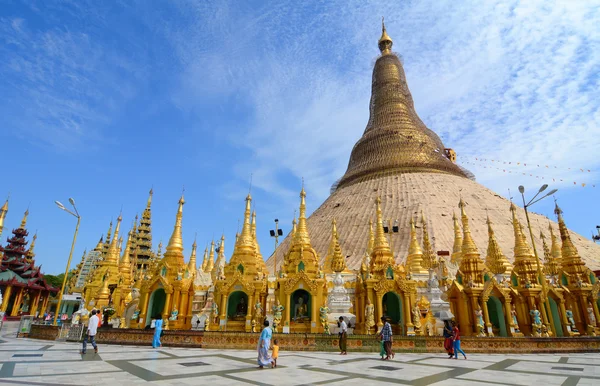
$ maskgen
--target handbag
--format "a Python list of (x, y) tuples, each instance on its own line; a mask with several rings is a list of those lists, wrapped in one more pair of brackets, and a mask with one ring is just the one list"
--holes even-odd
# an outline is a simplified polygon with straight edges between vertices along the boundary
[(162, 330), (160, 334), (160, 337), (163, 337), (164, 335), (164, 330)]

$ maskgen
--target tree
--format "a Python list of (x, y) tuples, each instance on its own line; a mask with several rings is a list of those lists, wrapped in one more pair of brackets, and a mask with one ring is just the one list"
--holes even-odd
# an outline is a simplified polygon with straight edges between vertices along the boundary
[(63, 287), (62, 286), (63, 281), (64, 277), (64, 273), (62, 273), (57, 275), (45, 274), (44, 277), (47, 283), (54, 287), (59, 288)]

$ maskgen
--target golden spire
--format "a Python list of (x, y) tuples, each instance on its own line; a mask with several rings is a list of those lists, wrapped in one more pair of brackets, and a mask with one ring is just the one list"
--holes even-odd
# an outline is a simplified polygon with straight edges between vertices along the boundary
[(197, 246), (196, 237), (192, 245), (192, 249), (190, 259), (188, 264), (188, 268), (189, 270), (192, 274), (196, 272), (197, 267), (196, 266), (196, 252)]
[(553, 260), (554, 259), (561, 264), (562, 260), (562, 256), (561, 247), (550, 223), (549, 224), (549, 228), (551, 239), (551, 249), (550, 249)]
[(219, 244), (217, 258), (214, 266), (212, 270), (212, 275), (214, 281), (218, 276), (220, 270), (221, 275), (224, 274), (224, 269), (226, 257), (225, 254), (225, 237), (223, 233)]
[(436, 256), (432, 246), (430, 240), (428, 233), (427, 221), (424, 215), (423, 211), (421, 211), (421, 218), (423, 229), (423, 260), (421, 266), (425, 269), (434, 269), (438, 267), (439, 261)]
[(291, 235), (292, 233), (292, 238), (295, 237), (297, 229), (297, 223), (295, 215), (294, 216), (292, 223), (292, 230)]
[(459, 265), (462, 257), (462, 234), (458, 219), (454, 211), (453, 213), (454, 233), (454, 240), (453, 251), (451, 257), (451, 263)]
[(371, 217), (369, 220), (369, 238), (366, 253), (370, 256), (373, 250), (375, 242), (375, 235), (373, 231), (373, 221)]
[(203, 272), (207, 272), (206, 267), (207, 269), (208, 259), (208, 245), (205, 249), (203, 257), (203, 261), (202, 264), (201, 269)]
[(256, 211), (254, 210), (252, 214), (252, 233), (253, 243), (254, 243), (257, 262), (257, 266), (260, 272), (261, 271), (266, 270), (266, 265), (264, 261), (263, 257), (260, 251), (260, 247), (257, 239), (256, 230)]
[(133, 237), (133, 233), (131, 230), (128, 234), (126, 243), (124, 251), (119, 266), (119, 273), (122, 279), (123, 277), (122, 285), (126, 287), (131, 284), (131, 267), (130, 252), (131, 242)]
[(492, 223), (488, 215), (487, 217), (488, 233), (489, 238), (488, 245), (486, 260), (486, 264), (489, 270), (494, 274), (499, 275), (505, 274), (510, 274), (513, 268), (507, 258), (503, 253), (498, 243), (496, 238), (492, 227)]
[(209, 258), (206, 267), (206, 271), (204, 272), (211, 273), (212, 273), (215, 263), (215, 258), (214, 260), (215, 252), (215, 244), (213, 239), (211, 242), (211, 244)]
[(24, 229), (26, 228), (27, 218), (29, 214), (29, 210), (27, 209), (24, 213), (24, 215), (20, 225), (20, 228)]
[(340, 247), (335, 218), (332, 221), (332, 232), (330, 246), (331, 255), (326, 258), (326, 262), (329, 261), (330, 263), (329, 267), (326, 266), (326, 272), (328, 267), (330, 271), (337, 272), (343, 272), (346, 268), (346, 261), (343, 255)]
[(30, 247), (28, 251), (27, 256), (31, 259), (35, 257), (35, 253), (34, 250), (37, 238), (37, 230), (32, 239), (32, 241)]
[(7, 198), (4, 204), (0, 209), (0, 235), (1, 237), (4, 226), (5, 219), (8, 211), (8, 206), (9, 198)]
[(468, 219), (465, 208), (465, 204), (461, 197), (459, 202), (459, 206), (461, 210), (461, 217), (463, 228), (463, 242), (461, 250), (462, 258), (460, 265), (460, 270), (463, 274), (463, 285), (471, 282), (475, 285), (483, 285), (483, 275), (484, 265), (479, 253), (476, 245), (471, 235)]
[(378, 46), (382, 54), (383, 55), (391, 53), (391, 49), (393, 44), (392, 40), (387, 33), (384, 22), (384, 18), (382, 16), (382, 34), (378, 42)]
[(106, 238), (104, 242), (104, 244), (102, 248), (102, 254), (105, 255), (108, 253), (108, 250), (112, 240), (112, 231), (113, 223), (112, 218), (110, 223)]
[(103, 246), (104, 244), (103, 237), (102, 235), (98, 243), (94, 249), (94, 251), (98, 251), (98, 252), (102, 251)]
[(560, 259), (553, 258), (551, 250), (546, 241), (546, 237), (542, 231), (540, 231), (540, 238), (542, 239), (542, 243), (544, 254), (544, 270), (546, 274), (554, 276), (559, 273), (559, 269)]
[(513, 271), (519, 275), (519, 281), (521, 285), (528, 285), (526, 284), (534, 285), (538, 284), (536, 264), (536, 260), (532, 250), (529, 245), (522, 230), (522, 226), (517, 217), (516, 212), (516, 206), (511, 202), (510, 209), (512, 213), (512, 220), (515, 240), (514, 253), (514, 269)]
[(373, 250), (371, 255), (370, 270), (372, 273), (381, 277), (385, 277), (387, 268), (395, 266), (395, 261), (383, 228), (383, 218), (381, 206), (381, 198), (378, 196), (375, 201), (376, 203), (376, 217), (375, 236)]
[(303, 185), (300, 194), (300, 203), (298, 223), (297, 228), (295, 232), (294, 239), (298, 242), (304, 245), (309, 245), (311, 244), (306, 222), (306, 203), (305, 201), (306, 193)]
[(423, 253), (417, 238), (417, 234), (413, 217), (411, 215), (410, 224), (411, 229), (410, 234), (410, 243), (407, 257), (406, 262), (406, 270), (412, 274), (420, 274), (427, 273), (427, 271), (423, 266)]
[[(106, 266), (107, 265), (118, 266), (119, 260), (119, 252), (118, 243), (120, 226), (122, 219), (121, 214), (117, 219), (117, 224), (115, 228), (114, 235), (113, 235), (107, 250), (106, 255), (104, 262)], [(111, 223), (111, 229), (112, 227), (112, 221)], [(111, 230), (109, 228), (109, 233)]]
[(166, 248), (166, 252), (176, 252), (181, 253), (183, 252), (182, 229), (182, 220), (183, 206), (185, 202), (183, 194), (179, 200), (178, 204), (178, 208), (176, 216), (176, 222), (170, 239), (168, 244)]
[(578, 253), (578, 251), (571, 240), (569, 231), (567, 228), (562, 215), (562, 211), (556, 202), (554, 211), (558, 218), (558, 222), (562, 245), (561, 251), (562, 259), (561, 263), (562, 269), (570, 275), (569, 284), (572, 284), (578, 274), (584, 281), (584, 282), (589, 284), (589, 278), (584, 272), (586, 267)]
[(152, 199), (153, 193), (153, 189), (151, 188), (149, 192), (149, 198), (148, 196), (147, 204), (146, 208), (149, 209), (151, 208)]
[(246, 198), (246, 203), (244, 215), (244, 219), (240, 236), (237, 241), (235, 249), (243, 246), (250, 247), (254, 248), (254, 242), (252, 232), (252, 224), (250, 223), (251, 215), (251, 206), (252, 198), (249, 193)]

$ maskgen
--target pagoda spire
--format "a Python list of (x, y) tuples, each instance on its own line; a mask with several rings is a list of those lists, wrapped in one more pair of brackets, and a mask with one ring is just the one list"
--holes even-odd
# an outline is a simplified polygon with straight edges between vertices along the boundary
[(123, 280), (122, 285), (126, 287), (130, 285), (132, 280), (131, 275), (131, 267), (130, 252), (131, 242), (134, 236), (133, 231), (130, 231), (128, 234), (125, 247), (123, 253), (119, 266), (119, 275)]
[(374, 244), (370, 263), (370, 270), (372, 273), (381, 277), (385, 277), (385, 272), (389, 266), (393, 267), (395, 265), (395, 261), (387, 239), (385, 235), (383, 224), (383, 218), (381, 206), (381, 198), (378, 196), (375, 201), (376, 205), (376, 220)]
[(27, 209), (24, 213), (24, 215), (21, 222), (20, 227), (22, 229), (26, 229), (27, 219), (29, 214), (29, 210)]
[(306, 218), (306, 204), (305, 200), (306, 196), (306, 193), (303, 185), (300, 194), (300, 202), (299, 215), (297, 227), (294, 237), (296, 241), (304, 245), (311, 245), (311, 243), (307, 227)]
[(135, 242), (138, 264), (147, 264), (149, 260), (153, 258), (152, 245), (151, 220), (151, 208), (153, 193), (153, 189), (150, 189), (147, 204), (143, 212), (137, 228), (137, 236)]
[(384, 17), (382, 17), (382, 34), (378, 42), (378, 46), (382, 55), (390, 54), (391, 53), (391, 49), (393, 45), (393, 41), (392, 40), (387, 33), (384, 22)]
[(104, 244), (102, 248), (102, 255), (105, 256), (108, 252), (108, 250), (112, 240), (112, 234), (113, 222), (111, 218), (111, 221), (109, 225), (109, 229), (108, 229), (106, 238), (104, 242)]
[(188, 264), (188, 268), (191, 273), (195, 273), (197, 269), (196, 264), (196, 253), (197, 247), (196, 236), (192, 245), (192, 249), (190, 259)]
[(423, 230), (423, 260), (421, 264), (423, 268), (428, 270), (437, 268), (439, 264), (429, 238), (427, 222), (423, 211), (421, 211), (421, 218)]
[(104, 235), (102, 235), (98, 243), (94, 249), (96, 251), (101, 252), (103, 248), (104, 243), (103, 236)]
[(215, 265), (215, 244), (213, 239), (211, 242), (209, 257), (208, 260), (206, 267), (206, 271), (204, 271), (211, 274), (213, 270)]
[(248, 194), (245, 200), (246, 202), (244, 214), (244, 221), (243, 221), (241, 234), (236, 243), (236, 249), (243, 246), (248, 247), (254, 248), (254, 242), (252, 233), (251, 214), (251, 206), (252, 198), (250, 194)]
[(182, 194), (179, 200), (178, 204), (178, 208), (176, 216), (176, 222), (171, 236), (168, 244), (166, 248), (166, 252), (173, 252), (182, 253), (183, 249), (182, 232), (182, 222), (183, 206), (185, 202), (183, 194)]
[(207, 272), (206, 267), (207, 269), (208, 259), (208, 246), (206, 246), (204, 252), (203, 257), (203, 261), (201, 266), (201, 270), (204, 272)]
[(31, 242), (30, 247), (27, 253), (27, 257), (32, 260), (35, 256), (35, 254), (34, 250), (37, 238), (37, 230), (33, 237)]
[(461, 229), (459, 223), (458, 219), (454, 211), (453, 213), (454, 233), (454, 240), (453, 251), (451, 257), (451, 263), (459, 265), (462, 258), (462, 242), (463, 242)]
[(511, 264), (503, 253), (497, 240), (492, 227), (492, 223), (488, 215), (487, 217), (488, 233), (488, 246), (486, 260), (485, 262), (488, 268), (493, 274), (497, 275), (510, 274), (513, 268)]
[(510, 209), (512, 213), (512, 220), (515, 240), (514, 253), (514, 272), (518, 274), (520, 284), (524, 286), (527, 285), (537, 285), (538, 283), (535, 257), (531, 248), (528, 244), (524, 234), (522, 230), (522, 226), (517, 217), (516, 212), (516, 206), (511, 202)]
[(549, 224), (549, 229), (551, 240), (551, 247), (550, 252), (552, 256), (553, 259), (557, 261), (560, 264), (558, 265), (562, 264), (562, 257), (561, 246), (556, 236), (550, 223)]
[(217, 259), (214, 266), (212, 271), (213, 273), (213, 280), (220, 277), (224, 274), (224, 269), (226, 257), (225, 254), (225, 237), (223, 233), (218, 247)]
[(466, 177), (466, 172), (453, 162), (452, 158), (440, 138), (422, 122), (415, 109), (414, 102), (408, 87), (403, 66), (399, 58), (391, 51), (393, 43), (382, 22), (382, 35), (378, 42), (381, 55), (376, 61), (373, 70), (369, 120), (362, 136), (353, 147), (347, 169), (336, 189), (340, 189), (353, 183), (378, 178), (382, 175), (396, 175), (410, 173), (443, 173)]
[(253, 242), (255, 247), (255, 251), (257, 263), (258, 270), (261, 272), (266, 270), (266, 265), (264, 261), (263, 257), (261, 253), (259, 244), (257, 239), (256, 230), (256, 211), (254, 210), (252, 214), (252, 234)]
[(580, 277), (584, 283), (591, 284), (589, 278), (585, 273), (585, 265), (579, 254), (577, 249), (572, 242), (569, 231), (567, 228), (562, 215), (562, 211), (556, 202), (555, 207), (555, 214), (557, 215), (559, 228), (562, 244), (561, 252), (562, 258), (562, 269), (570, 275), (569, 284), (573, 283)]
[[(119, 215), (115, 229), (114, 234), (107, 250), (105, 259), (104, 261), (105, 265), (117, 267), (119, 262), (119, 251), (118, 246), (119, 232), (122, 219), (122, 215)], [(110, 234), (111, 229), (109, 229)], [(111, 226), (112, 228), (112, 221)]]
[(7, 198), (4, 204), (0, 209), (0, 238), (1, 236), (3, 231), (5, 220), (8, 210), (8, 206), (9, 198)]
[(552, 254), (551, 250), (546, 241), (546, 237), (542, 231), (540, 231), (540, 237), (542, 240), (542, 244), (544, 255), (544, 269), (545, 273), (554, 277), (554, 276), (558, 274), (559, 270), (560, 263), (560, 259), (555, 259)]
[(335, 217), (332, 221), (332, 231), (330, 249), (332, 254), (329, 259), (331, 263), (330, 270), (337, 273), (343, 272), (346, 268), (346, 261), (342, 253), (340, 244), (339, 243), (339, 237), (337, 231), (336, 222)]
[(414, 219), (411, 214), (410, 225), (411, 229), (410, 234), (410, 241), (408, 253), (406, 261), (406, 270), (412, 274), (423, 274), (427, 273), (427, 270), (423, 268), (423, 252), (418, 242)]
[(463, 227), (463, 242), (461, 250), (462, 258), (460, 265), (460, 270), (464, 276), (463, 279), (463, 284), (471, 283), (476, 286), (483, 285), (483, 278), (484, 264), (480, 257), (480, 254), (474, 241), (471, 235), (468, 218), (465, 208), (465, 204), (461, 197), (459, 202), (459, 206), (461, 210), (461, 219)]

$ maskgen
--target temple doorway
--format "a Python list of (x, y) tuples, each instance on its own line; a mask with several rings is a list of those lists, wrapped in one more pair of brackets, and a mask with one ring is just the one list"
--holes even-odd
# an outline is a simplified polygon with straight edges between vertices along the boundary
[(403, 326), (402, 307), (402, 302), (400, 297), (394, 292), (389, 292), (383, 295), (382, 302), (383, 314), (393, 326), (398, 325)]
[(233, 291), (229, 296), (227, 304), (227, 320), (234, 320), (245, 321), (248, 309), (248, 296), (245, 292), (241, 291)]
[(493, 296), (489, 296), (487, 303), (488, 312), (489, 318), (494, 334), (502, 337), (506, 337), (508, 336), (506, 327), (504, 310), (501, 302), (497, 297)]
[(164, 309), (166, 300), (166, 294), (163, 288), (158, 288), (151, 294), (148, 306), (148, 310), (146, 318), (146, 326), (150, 326), (152, 319), (160, 318)]
[(292, 303), (292, 308), (290, 314), (292, 319), (296, 322), (311, 321), (311, 296), (307, 291), (302, 289), (298, 289), (290, 295)]
[(548, 299), (550, 304), (550, 309), (553, 321), (555, 333), (555, 336), (559, 337), (563, 337), (564, 336), (561, 323), (561, 319), (559, 314), (558, 307), (556, 302), (553, 298), (549, 297)]

